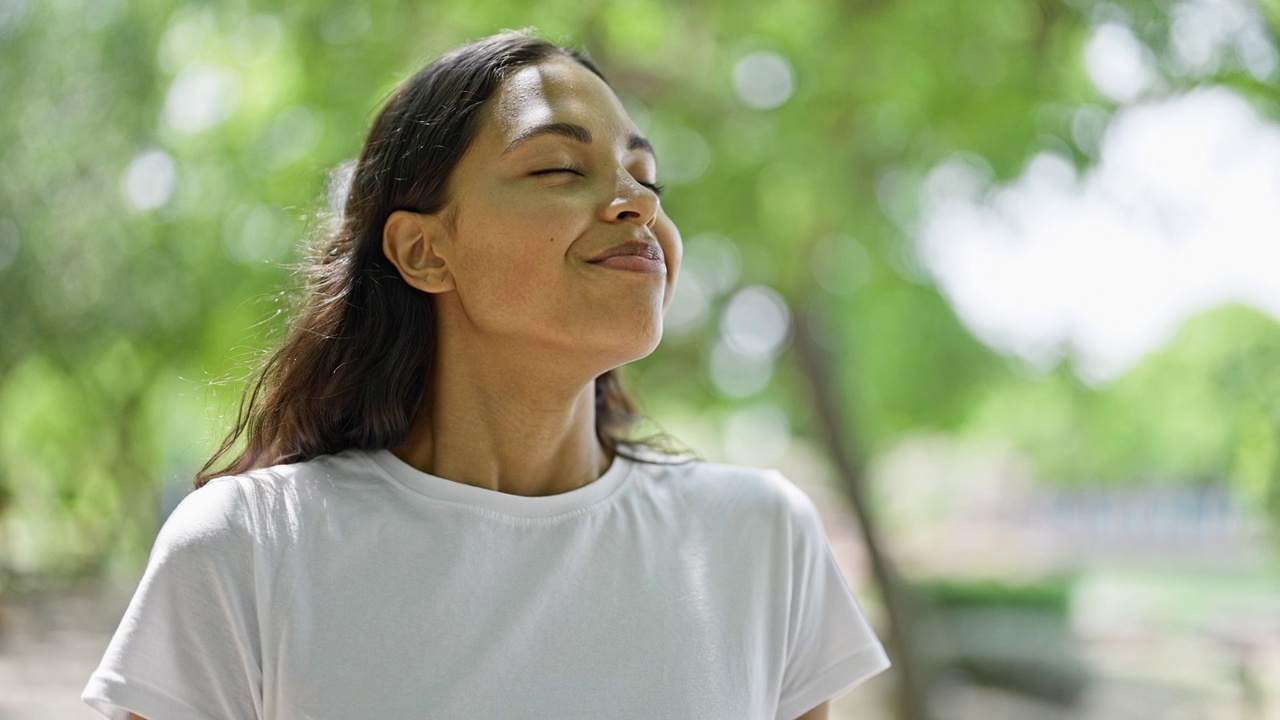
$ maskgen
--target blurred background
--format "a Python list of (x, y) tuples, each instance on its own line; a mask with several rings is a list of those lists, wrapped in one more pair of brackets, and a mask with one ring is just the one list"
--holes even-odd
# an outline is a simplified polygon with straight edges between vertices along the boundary
[(337, 196), (378, 104), (398, 81), (443, 50), (500, 29), (534, 26), (547, 38), (587, 48), (659, 151), (666, 206), (686, 239), (685, 263), (661, 348), (629, 373), (656, 424), (709, 459), (780, 468), (819, 501), (833, 545), (896, 667), (835, 703), (836, 719), (1280, 719), (1280, 54), (1280, 0), (776, 0), (729, 3), (634, 0), (415, 2), (395, 0), (0, 0), (0, 718), (93, 717), (77, 700), (136, 582), (157, 527), (227, 428), (246, 374), (282, 328), (295, 282), (288, 269)]

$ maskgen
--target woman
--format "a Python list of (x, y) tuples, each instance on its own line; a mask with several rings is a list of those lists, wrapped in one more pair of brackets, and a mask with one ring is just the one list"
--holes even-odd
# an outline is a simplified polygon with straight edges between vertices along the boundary
[[(460, 48), (403, 83), (376, 119), (357, 165), (340, 227), (317, 258), (306, 301), (283, 345), (265, 366), (233, 433), (161, 530), (141, 584), (83, 699), (109, 717), (180, 718), (824, 718), (828, 700), (889, 664), (834, 564), (812, 502), (777, 473), (669, 459), (626, 438), (635, 418), (615, 370), (656, 347), (681, 258), (680, 234), (661, 210), (654, 153), (593, 63), (525, 33), (506, 33)], [(211, 470), (243, 437), (244, 447), (224, 469)]]

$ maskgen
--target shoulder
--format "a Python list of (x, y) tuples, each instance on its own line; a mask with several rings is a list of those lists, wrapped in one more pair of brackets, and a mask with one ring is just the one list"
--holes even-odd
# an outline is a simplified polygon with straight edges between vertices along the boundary
[(379, 477), (367, 451), (349, 450), (341, 453), (320, 456), (306, 461), (258, 469), (239, 475), (220, 478), (212, 482), (225, 481), (234, 484), (241, 492), (251, 517), (256, 521), (283, 514), (289, 515), (309, 505), (323, 505), (339, 496), (366, 493)]
[(228, 544), (249, 539), (263, 540), (298, 522), (311, 506), (325, 506), (334, 495), (355, 484), (370, 473), (365, 453), (348, 452), (329, 455), (298, 463), (279, 465), (216, 478), (189, 493), (179, 504), (165, 522), (157, 539), (157, 546), (182, 548), (191, 545)]
[(248, 534), (247, 502), (245, 496), (234, 477), (221, 477), (213, 480), (187, 494), (170, 514), (161, 528), (156, 541), (157, 548), (180, 549), (208, 543), (225, 543)]
[(731, 511), (766, 517), (793, 527), (797, 524), (810, 524), (817, 519), (817, 511), (811, 499), (780, 471), (701, 461), (674, 462), (663, 461), (636, 463), (643, 474), (649, 477), (652, 484), (680, 497), (683, 501), (721, 511)]
[(767, 469), (695, 460), (684, 461), (663, 457), (650, 462), (636, 462), (637, 466), (657, 481), (674, 485), (691, 491), (708, 493), (714, 496), (742, 499), (749, 502), (757, 502), (791, 508), (811, 505), (809, 497), (777, 469)]
[(229, 478), (218, 478), (189, 493), (167, 517), (156, 536), (138, 593), (150, 597), (174, 597), (189, 593), (192, 587), (206, 593), (229, 578), (238, 578), (229, 585), (238, 585), (250, 579), (254, 553), (254, 540), (248, 516), (246, 499), (236, 482)]
[(370, 452), (365, 451), (349, 450), (340, 453), (315, 457), (309, 460), (257, 469), (242, 474), (216, 479), (233, 481), (251, 498), (294, 491), (298, 488), (309, 486), (323, 486), (336, 487), (371, 474)]

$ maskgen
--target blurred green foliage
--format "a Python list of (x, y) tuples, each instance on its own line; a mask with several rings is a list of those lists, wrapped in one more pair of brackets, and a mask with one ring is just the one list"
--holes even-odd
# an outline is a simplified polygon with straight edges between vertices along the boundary
[(983, 607), (995, 605), (1042, 610), (1047, 613), (1057, 615), (1065, 622), (1069, 616), (1072, 589), (1075, 578), (1068, 576), (1058, 576), (1039, 580), (1034, 583), (1013, 583), (988, 579), (965, 582), (938, 580), (917, 582), (913, 586), (922, 600), (939, 606), (958, 607)]
[[(707, 369), (721, 335), (717, 318), (739, 287), (772, 286), (796, 308), (822, 308), (841, 362), (842, 398), (857, 412), (871, 453), (920, 428), (1010, 434), (1039, 462), (1050, 480), (1115, 481), (1149, 477), (1206, 480), (1234, 474), (1280, 507), (1279, 409), (1273, 399), (1280, 337), (1274, 322), (1235, 311), (1204, 319), (1134, 373), (1101, 392), (1080, 383), (1068, 368), (1036, 376), (972, 338), (924, 273), (907, 240), (921, 181), (932, 166), (960, 152), (984, 157), (998, 180), (1011, 177), (1039, 149), (1065, 149), (1082, 165), (1092, 160), (1070, 137), (1070, 110), (1087, 104), (1107, 106), (1085, 76), (1080, 54), (1100, 5), (1088, 0), (777, 0), (731, 4), (644, 0), (482, 0), (456, 3), (205, 0), (11, 0), (0, 5), (0, 445), (0, 561), (21, 568), (90, 569), (113, 557), (134, 562), (149, 544), (163, 487), (186, 483), (222, 430), (245, 369), (279, 330), (287, 307), (288, 263), (298, 260), (304, 236), (323, 224), (332, 172), (353, 158), (381, 97), (425, 60), (460, 43), (508, 27), (536, 26), (548, 38), (583, 46), (599, 61), (664, 159), (668, 211), (681, 225), (700, 302), (657, 354), (636, 367), (636, 381), (656, 414), (714, 425), (746, 402), (781, 407), (797, 435), (810, 433), (807, 403), (787, 364), (761, 388), (726, 392)], [(781, 104), (747, 103), (733, 81), (747, 57), (782, 58), (794, 87)], [(1167, 41), (1168, 3), (1132, 1), (1120, 8), (1154, 49)], [(1232, 83), (1262, 103), (1273, 95), (1242, 73), (1169, 79), (1169, 88), (1202, 82)], [(1272, 32), (1280, 21), (1280, 5), (1265, 0)]]
[(1280, 322), (1257, 311), (1243, 306), (1229, 306), (1193, 317), (1165, 347), (1101, 390), (1085, 385), (1066, 363), (1047, 375), (1023, 376), (988, 394), (970, 418), (969, 432), (1005, 434), (1037, 458), (1043, 475), (1069, 484), (1120, 483), (1128, 481), (1206, 483), (1231, 478), (1280, 517), (1275, 497), (1280, 460), (1276, 443), (1280, 429)]

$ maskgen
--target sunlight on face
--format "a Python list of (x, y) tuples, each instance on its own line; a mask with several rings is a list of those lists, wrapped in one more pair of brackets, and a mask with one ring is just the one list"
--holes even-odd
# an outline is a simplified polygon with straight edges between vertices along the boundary
[(456, 230), (446, 251), (457, 289), (445, 303), (456, 303), (469, 331), (507, 347), (570, 349), (576, 358), (593, 358), (608, 369), (650, 353), (661, 337), (663, 311), (671, 295), (680, 263), (681, 241), (675, 225), (663, 214), (657, 192), (657, 162), (652, 151), (608, 85), (573, 59), (559, 57), (518, 71), (507, 78), (489, 105), (483, 125), (450, 179), (451, 210), (457, 214)]

